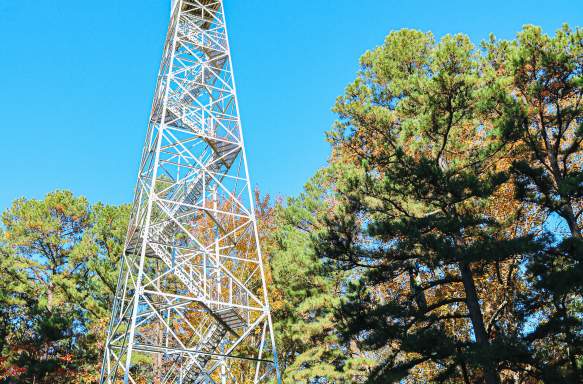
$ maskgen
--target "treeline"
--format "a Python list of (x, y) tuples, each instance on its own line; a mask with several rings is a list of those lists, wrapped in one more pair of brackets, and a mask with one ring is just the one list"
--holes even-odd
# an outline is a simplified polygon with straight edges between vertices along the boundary
[[(537, 27), (526, 26), (512, 42), (491, 38), (477, 47), (464, 35), (446, 36), (438, 41), (430, 34), (408, 29), (391, 33), (382, 45), (362, 56), (359, 73), (333, 107), (339, 119), (327, 136), (332, 148), (328, 166), (309, 180), (301, 194), (279, 205), (258, 198), (261, 239), (269, 257), (271, 294), (280, 357), (285, 383), (405, 383), (570, 384), (583, 383), (583, 243), (581, 237), (583, 202), (583, 30), (564, 27), (551, 37)], [(92, 206), (84, 199), (59, 190), (42, 200), (20, 199), (2, 215), (0, 274), (0, 383), (96, 383), (110, 299), (116, 280), (115, 266), (122, 251), (129, 207)]]

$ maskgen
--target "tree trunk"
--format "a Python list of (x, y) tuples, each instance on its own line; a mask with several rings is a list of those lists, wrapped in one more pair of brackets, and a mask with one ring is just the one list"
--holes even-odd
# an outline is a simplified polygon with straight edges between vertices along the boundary
[(460, 347), (456, 347), (456, 352), (457, 350), (459, 364), (461, 369), (464, 381), (464, 384), (471, 384), (471, 382), (469, 374), (467, 367), (462, 351)]
[(419, 310), (424, 312), (427, 308), (427, 302), (424, 290), (420, 287), (417, 281), (418, 273), (417, 269), (410, 268), (409, 273), (409, 280), (411, 292), (413, 296)]
[(53, 295), (54, 287), (52, 283), (53, 282), (50, 282), (47, 287), (47, 307), (48, 311), (52, 313), (53, 305)]
[[(490, 345), (488, 334), (487, 334), (481, 309), (472, 273), (469, 264), (465, 262), (460, 262), (459, 265), (466, 296), (466, 303), (477, 343), (485, 349), (487, 349)], [(494, 362), (490, 360), (483, 363), (483, 365), (485, 376), (485, 382), (488, 384), (500, 384), (500, 380)]]
[(578, 223), (577, 222), (571, 202), (566, 202), (564, 210), (563, 208), (564, 216), (564, 217), (569, 227), (571, 235), (575, 238), (579, 238), (581, 235)]

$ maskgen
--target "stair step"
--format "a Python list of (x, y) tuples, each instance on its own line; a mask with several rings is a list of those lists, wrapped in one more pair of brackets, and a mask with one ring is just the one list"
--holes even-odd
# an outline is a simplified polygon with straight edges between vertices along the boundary
[[(126, 255), (139, 255), (141, 251), (142, 243), (141, 244), (141, 239), (136, 237), (136, 239), (131, 241), (127, 244), (126, 249)], [(146, 257), (151, 258), (158, 258), (158, 257), (155, 251), (148, 245), (147, 244), (146, 251)]]
[(233, 308), (229, 308), (214, 312), (213, 314), (230, 328), (233, 329), (237, 329), (245, 327), (246, 323), (236, 310)]

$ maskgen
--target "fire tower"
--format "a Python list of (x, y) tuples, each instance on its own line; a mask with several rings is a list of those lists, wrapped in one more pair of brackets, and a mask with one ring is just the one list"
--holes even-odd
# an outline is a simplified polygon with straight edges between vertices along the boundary
[(135, 195), (104, 354), (101, 376), (101, 384), (192, 384), (261, 383), (280, 378), (264, 270), (242, 133), (222, 0), (174, 0), (136, 186)]

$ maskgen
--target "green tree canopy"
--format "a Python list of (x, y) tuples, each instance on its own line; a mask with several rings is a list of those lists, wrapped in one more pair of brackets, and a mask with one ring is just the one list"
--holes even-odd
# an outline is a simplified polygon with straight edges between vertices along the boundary
[[(526, 27), (516, 41), (499, 43), (494, 39), (480, 52), (465, 35), (446, 36), (437, 43), (430, 33), (406, 30), (391, 33), (382, 46), (365, 54), (361, 60), (361, 72), (334, 107), (341, 120), (330, 134), (339, 205), (326, 224), (327, 230), (319, 239), (318, 254), (341, 270), (359, 271), (360, 282), (353, 284), (338, 316), (345, 337), (361, 339), (368, 349), (382, 353), (383, 359), (368, 380), (373, 383), (408, 381), (499, 383), (503, 380), (532, 379), (548, 382), (578, 382), (579, 327), (569, 333), (564, 326), (578, 324), (578, 318), (535, 309), (549, 293), (550, 279), (540, 275), (559, 260), (551, 255), (561, 249), (543, 229), (546, 190), (561, 202), (559, 212), (567, 219), (569, 210), (563, 191), (580, 189), (577, 180), (580, 159), (577, 132), (581, 120), (580, 107), (580, 35), (565, 28), (554, 37), (543, 35), (539, 29)], [(542, 177), (553, 161), (547, 156), (549, 166), (533, 162), (538, 147), (551, 148), (543, 143), (545, 135), (557, 138), (564, 130), (571, 143), (561, 146), (563, 167), (574, 166), (566, 184), (556, 183), (555, 190), (541, 189)], [(560, 357), (554, 364), (532, 344), (534, 318), (544, 313), (543, 330), (558, 321), (556, 334), (562, 333), (572, 355), (570, 367)], [(561, 109), (538, 98), (522, 97), (519, 88), (548, 95), (551, 89), (570, 100), (572, 107), (547, 119), (556, 123), (545, 133), (533, 127), (532, 111), (551, 111)], [(562, 78), (566, 85), (561, 92), (548, 78)], [(554, 348), (554, 355), (565, 356), (564, 351)], [(536, 46), (547, 46), (546, 53), (532, 54), (543, 49)], [(552, 70), (564, 72), (544, 77)], [(525, 65), (532, 73), (524, 78)], [(535, 146), (527, 138), (534, 135)], [(570, 294), (575, 297), (572, 284)]]
[(75, 196), (69, 191), (57, 191), (47, 195), (44, 199), (18, 199), (2, 216), (3, 225), (1, 251), (3, 257), (1, 263), (2, 282), (12, 282), (8, 284), (0, 283), (4, 340), (2, 347), (2, 356), (6, 356), (12, 367), (18, 368), (22, 382), (34, 381), (40, 383), (82, 382), (85, 368), (94, 372), (99, 354), (96, 342), (102, 342), (104, 326), (107, 321), (116, 265), (121, 253), (129, 210), (127, 206), (115, 207), (98, 204), (91, 207), (85, 198)]
[(275, 288), (279, 294), (274, 307), (275, 324), (282, 366), (285, 372), (285, 381), (299, 383), (351, 383), (362, 382), (368, 368), (372, 364), (353, 341), (341, 342), (334, 318), (334, 312), (339, 303), (343, 287), (349, 274), (328, 271), (316, 255), (314, 239), (323, 228), (324, 218), (334, 204), (331, 188), (331, 179), (327, 170), (322, 170), (306, 183), (304, 190), (298, 197), (289, 198), (285, 206), (281, 205), (277, 207), (275, 217), (275, 229), (268, 247)]

